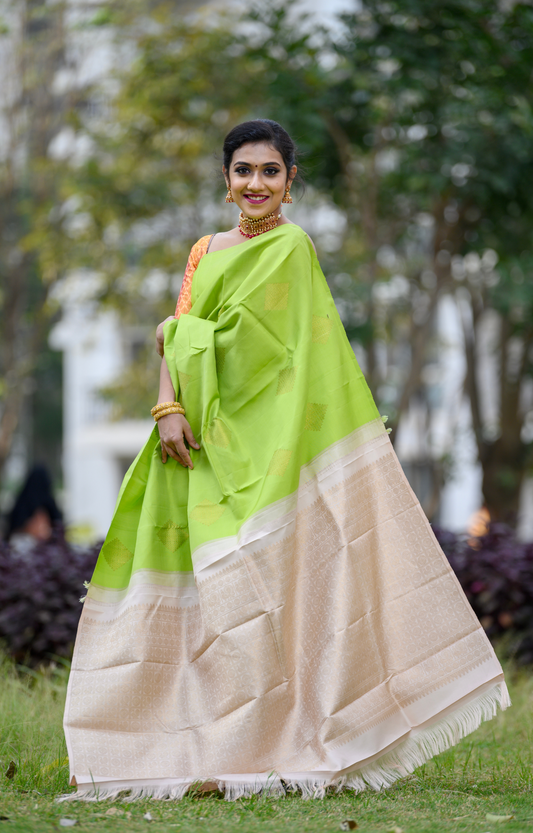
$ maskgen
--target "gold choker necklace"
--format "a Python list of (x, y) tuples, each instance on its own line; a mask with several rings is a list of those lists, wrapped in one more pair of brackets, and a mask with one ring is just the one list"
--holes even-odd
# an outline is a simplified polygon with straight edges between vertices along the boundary
[(263, 217), (257, 218), (248, 218), (241, 211), (239, 218), (239, 230), (242, 235), (248, 238), (252, 238), (275, 228), (276, 227), (281, 216), (281, 212), (276, 216), (273, 212)]

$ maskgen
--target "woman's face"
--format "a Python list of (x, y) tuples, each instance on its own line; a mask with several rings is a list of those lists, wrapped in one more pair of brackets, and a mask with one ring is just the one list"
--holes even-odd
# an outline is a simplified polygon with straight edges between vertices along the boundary
[(296, 172), (296, 165), (288, 173), (281, 154), (267, 143), (247, 143), (238, 148), (233, 155), (229, 170), (223, 169), (227, 184), (231, 191), (235, 202), (246, 216), (252, 218), (260, 218), (272, 212), (278, 212), (286, 189), (288, 175), (292, 181)]

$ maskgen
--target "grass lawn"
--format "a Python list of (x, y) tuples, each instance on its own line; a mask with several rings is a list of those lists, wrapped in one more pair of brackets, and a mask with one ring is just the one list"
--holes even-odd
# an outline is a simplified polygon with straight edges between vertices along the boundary
[[(208, 833), (232, 831), (265, 831), (269, 833), (304, 833), (310, 831), (339, 831), (344, 820), (354, 820), (362, 832), (472, 831), (479, 833), (533, 832), (532, 750), (533, 734), (533, 675), (507, 672), (513, 707), (463, 742), (383, 793), (367, 792), (356, 796), (348, 792), (318, 800), (305, 801), (293, 796), (281, 799), (252, 798), (230, 803), (216, 797), (188, 798), (176, 803), (148, 800), (139, 802), (55, 803), (55, 797), (69, 791), (66, 752), (61, 726), (67, 674), (66, 669), (37, 673), (17, 674), (6, 662), (0, 668), (0, 831), (50, 831), (69, 829), (60, 820), (75, 820), (74, 830), (107, 831), (146, 831), (150, 826), (157, 832), (204, 830)], [(12, 760), (17, 767), (12, 779), (5, 776)], [(509, 821), (491, 819), (490, 814), (497, 816), (513, 815)]]

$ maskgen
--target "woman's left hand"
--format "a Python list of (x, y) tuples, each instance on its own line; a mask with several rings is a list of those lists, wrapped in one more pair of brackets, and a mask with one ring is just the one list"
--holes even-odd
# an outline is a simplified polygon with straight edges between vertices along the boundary
[(156, 330), (156, 351), (162, 358), (164, 354), (164, 324), (170, 320), (174, 320), (174, 316), (169, 316), (162, 322), (158, 326)]
[(198, 450), (200, 447), (194, 436), (190, 425), (183, 415), (177, 414), (168, 414), (158, 420), (158, 426), (161, 444), (162, 454), (162, 462), (165, 464), (169, 456), (174, 459), (183, 466), (193, 470), (193, 464), (185, 441), (193, 448)]

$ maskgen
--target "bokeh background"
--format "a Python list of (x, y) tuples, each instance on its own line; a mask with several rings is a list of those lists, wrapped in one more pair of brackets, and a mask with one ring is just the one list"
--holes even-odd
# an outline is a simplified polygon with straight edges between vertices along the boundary
[[(153, 337), (156, 324), (173, 312), (190, 246), (201, 236), (234, 225), (237, 211), (224, 203), (221, 150), (224, 135), (236, 122), (261, 116), (279, 120), (298, 142), (307, 189), (286, 213), (312, 235), (344, 325), (412, 485), (445, 546), (487, 628), (510, 629), (533, 619), (533, 382), (533, 8), (529, 3), (477, 0), (367, 0), (254, 3), (60, 0), (0, 0), (0, 508), (7, 514), (30, 467), (38, 461), (48, 467), (70, 541), (57, 544), (56, 562), (81, 560), (69, 582), (89, 577), (94, 545), (106, 532), (122, 477), (152, 428), (149, 412), (157, 394), (158, 362)], [(5, 570), (23, 570), (4, 544)], [(42, 624), (27, 624), (26, 651)]]

